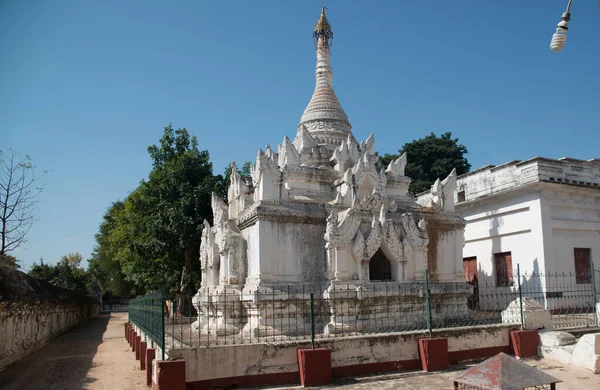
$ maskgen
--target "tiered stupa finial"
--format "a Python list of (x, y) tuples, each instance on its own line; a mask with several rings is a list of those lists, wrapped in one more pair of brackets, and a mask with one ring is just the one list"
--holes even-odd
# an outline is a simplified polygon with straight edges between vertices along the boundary
[(347, 116), (337, 98), (332, 85), (332, 69), (330, 65), (330, 45), (333, 38), (333, 33), (325, 13), (325, 7), (323, 7), (320, 17), (315, 27), (313, 35), (316, 41), (317, 60), (316, 73), (316, 85), (312, 97), (301, 118), (299, 127), (304, 126), (320, 143), (333, 149), (350, 135), (351, 126)]

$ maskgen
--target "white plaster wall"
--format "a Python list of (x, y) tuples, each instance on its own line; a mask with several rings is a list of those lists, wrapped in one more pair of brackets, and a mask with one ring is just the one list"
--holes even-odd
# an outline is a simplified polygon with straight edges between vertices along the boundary
[(247, 245), (247, 251), (246, 255), (247, 263), (247, 277), (250, 279), (259, 278), (260, 273), (260, 269), (258, 261), (253, 260), (260, 258), (260, 249), (258, 237), (258, 222), (246, 228), (242, 231), (243, 236), (246, 241)]
[[(292, 342), (290, 343), (236, 345), (232, 346), (204, 347), (192, 349), (170, 349), (169, 354), (172, 359), (184, 359), (186, 363), (186, 382), (251, 375), (298, 372), (297, 349), (310, 348), (310, 342)], [(426, 332), (405, 332), (407, 333), (374, 335), (357, 337), (320, 340), (316, 343), (318, 348), (328, 348), (332, 350), (332, 368), (369, 363), (396, 362), (418, 359), (418, 339), (427, 337)], [(505, 346), (509, 345), (509, 331), (517, 328), (513, 325), (492, 325), (436, 330), (433, 337), (447, 337), (449, 352)]]
[[(261, 280), (266, 282), (273, 281), (280, 283), (307, 282), (324, 279), (326, 270), (326, 257), (324, 237), (325, 231), (325, 224), (319, 225), (304, 223), (292, 223), (269, 221), (257, 221), (259, 234), (254, 236), (259, 246), (258, 257), (249, 257), (249, 262), (260, 265)], [(256, 256), (256, 251), (252, 251), (252, 256)]]
[(459, 236), (464, 233), (460, 230), (440, 232), (438, 239), (436, 279), (439, 280), (451, 280), (462, 279), (463, 275), (462, 258), (463, 249), (462, 244), (462, 237)]
[(547, 249), (546, 268), (550, 274), (565, 274), (565, 276), (549, 276), (547, 280), (547, 286), (550, 291), (562, 292), (562, 297), (557, 299), (549, 299), (546, 304), (549, 309), (568, 307), (593, 307), (595, 303), (593, 296), (593, 286), (587, 283), (577, 284), (574, 276), (575, 270), (574, 248), (590, 248), (592, 261), (596, 270), (600, 270), (600, 191), (592, 188), (579, 188), (567, 185), (553, 184), (546, 184), (541, 198), (544, 212), (545, 245)]
[(600, 271), (600, 190), (589, 188), (578, 188), (570, 186), (557, 184), (546, 184), (542, 196), (542, 200), (547, 236), (546, 244), (550, 250), (547, 257), (547, 271), (552, 272), (574, 273), (574, 248), (590, 248), (592, 260), (596, 269)]
[(40, 348), (48, 342), (59, 335), (97, 315), (100, 306), (94, 305), (78, 305), (30, 304), (9, 302), (0, 304), (0, 369), (35, 350)]
[(545, 272), (544, 256), (539, 192), (535, 191), (512, 197), (505, 197), (501, 199), (490, 199), (472, 207), (462, 207), (458, 210), (462, 217), (468, 221), (465, 230), (465, 246), (463, 250), (463, 258), (476, 256), (478, 264), (478, 274), (480, 285), (487, 283), (494, 287), (496, 283), (496, 274), (494, 263), (494, 253), (511, 252), (513, 269), (519, 265), (523, 274)]

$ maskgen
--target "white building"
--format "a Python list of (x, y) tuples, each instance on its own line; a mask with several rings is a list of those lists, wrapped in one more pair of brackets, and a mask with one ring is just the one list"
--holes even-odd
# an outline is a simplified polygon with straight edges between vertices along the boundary
[[(582, 160), (563, 158), (556, 160), (537, 157), (524, 161), (513, 161), (497, 166), (489, 165), (458, 177), (454, 195), (457, 211), (467, 221), (463, 259), (466, 280), (472, 280), (477, 275), (478, 282), (494, 286), (513, 285), (514, 271), (520, 265), (521, 274), (542, 274), (541, 278), (525, 277), (524, 291), (545, 291), (536, 299), (563, 298), (582, 289), (592, 289), (590, 269), (593, 261), (596, 270), (600, 270), (600, 159)], [(426, 193), (418, 195), (420, 202), (430, 194)], [(528, 282), (537, 284), (527, 286)]]
[[(202, 286), (194, 301), (200, 313), (198, 325), (205, 332), (225, 335), (244, 332), (259, 335), (291, 334), (307, 317), (306, 284), (314, 284), (315, 293), (328, 299), (331, 315), (325, 331), (335, 333), (339, 329), (382, 329), (380, 311), (389, 312), (395, 298), (396, 317), (388, 316), (390, 327), (408, 319), (400, 305), (408, 298), (388, 297), (388, 287), (399, 290), (412, 281), (424, 279), (424, 270), (428, 269), (432, 279), (443, 281), (462, 281), (462, 254), (464, 221), (455, 211), (452, 196), (432, 197), (427, 208), (422, 208), (408, 192), (410, 178), (405, 175), (406, 154), (385, 166), (376, 154), (374, 135), (358, 143), (354, 137), (349, 120), (333, 89), (330, 44), (333, 35), (324, 8), (313, 33), (317, 57), (315, 91), (301, 117), (293, 142), (287, 135), (276, 149), (259, 150), (250, 177), (244, 177), (233, 166), (227, 204), (213, 194), (213, 227), (205, 220), (200, 251)], [(452, 195), (457, 176), (454, 171), (439, 186), (446, 193)], [(371, 304), (349, 311), (347, 305), (357, 305), (367, 296), (375, 298)], [(275, 298), (287, 303), (274, 308)], [(377, 297), (381, 303), (373, 308)]]

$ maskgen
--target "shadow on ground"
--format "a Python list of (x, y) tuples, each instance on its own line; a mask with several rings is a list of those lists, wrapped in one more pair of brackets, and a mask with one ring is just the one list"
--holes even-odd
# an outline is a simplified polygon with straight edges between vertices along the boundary
[(86, 376), (92, 365), (92, 361), (102, 340), (110, 318), (110, 314), (102, 314), (97, 317), (77, 327), (58, 337), (40, 349), (32, 352), (24, 358), (7, 367), (4, 371), (0, 372), (0, 389), (7, 390), (30, 390), (45, 389), (49, 390), (68, 389), (79, 389), (84, 387), (93, 380)]

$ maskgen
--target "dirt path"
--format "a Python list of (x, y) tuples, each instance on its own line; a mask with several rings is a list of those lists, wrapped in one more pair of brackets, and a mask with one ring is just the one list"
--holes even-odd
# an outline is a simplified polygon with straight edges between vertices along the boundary
[(60, 336), (41, 349), (32, 353), (0, 373), (0, 389), (13, 390), (35, 390), (39, 389), (58, 390), (86, 389), (93, 390), (115, 389), (130, 390), (147, 390), (145, 383), (145, 373), (139, 370), (139, 365), (124, 338), (123, 327), (127, 317), (127, 313), (115, 313), (102, 315)]

